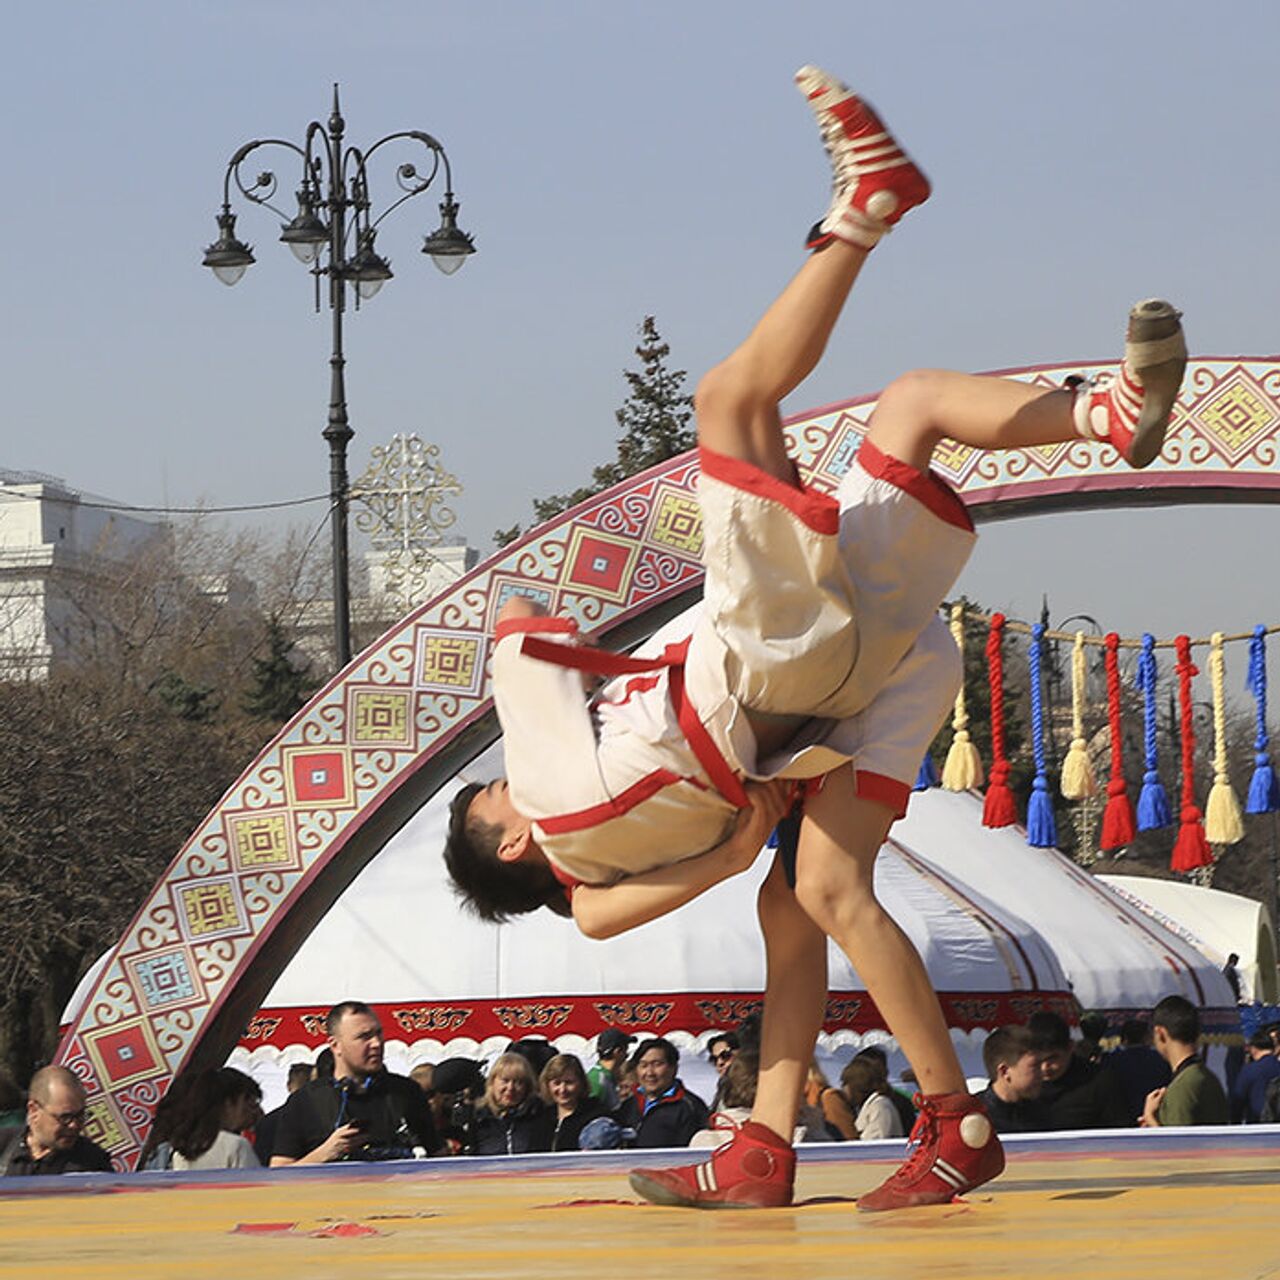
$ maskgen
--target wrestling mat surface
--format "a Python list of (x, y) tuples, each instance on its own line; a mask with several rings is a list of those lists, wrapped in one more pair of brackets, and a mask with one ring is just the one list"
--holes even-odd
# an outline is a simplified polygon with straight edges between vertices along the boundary
[(1010, 1167), (999, 1181), (950, 1206), (873, 1215), (858, 1213), (852, 1198), (879, 1182), (900, 1161), (901, 1141), (802, 1148), (795, 1208), (695, 1213), (639, 1203), (626, 1181), (627, 1168), (674, 1163), (670, 1153), (636, 1152), (450, 1160), (246, 1173), (106, 1175), (0, 1181), (0, 1277), (147, 1280), (253, 1280), (339, 1277), (598, 1280), (611, 1274), (667, 1280), (943, 1277), (1136, 1277), (1280, 1280), (1280, 1126), (1007, 1140)]

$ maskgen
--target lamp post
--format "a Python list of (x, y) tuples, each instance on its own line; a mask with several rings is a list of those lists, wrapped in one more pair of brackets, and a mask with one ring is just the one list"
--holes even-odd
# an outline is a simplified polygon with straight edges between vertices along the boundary
[[(376, 232), (381, 221), (404, 202), (427, 191), (443, 168), (445, 192), (439, 207), (441, 224), (425, 238), (422, 249), (445, 274), (453, 274), (475, 250), (472, 238), (459, 229), (448, 158), (440, 142), (425, 132), (410, 130), (388, 134), (365, 149), (343, 144), (345, 127), (336, 83), (328, 125), (314, 120), (307, 126), (303, 145), (275, 138), (247, 141), (230, 157), (224, 177), (222, 211), (217, 215), (218, 239), (206, 249), (203, 262), (224, 285), (235, 285), (255, 259), (251, 247), (237, 239), (230, 197), (232, 181), (244, 198), (284, 218), (280, 239), (311, 272), (315, 282), (315, 309), (321, 310), (321, 277), (328, 278), (328, 303), (332, 318), (329, 413), (323, 436), (329, 444), (335, 658), (340, 669), (351, 659), (347, 510), (348, 497), (347, 446), (354, 434), (349, 423), (346, 399), (343, 324), (348, 288), (353, 289), (355, 309), (374, 296), (393, 275), (389, 262), (376, 251)], [(425, 173), (412, 163), (401, 163), (395, 172), (401, 194), (377, 217), (372, 216), (367, 163), (380, 148), (395, 141), (421, 145), (431, 159)], [(278, 186), (274, 172), (264, 169), (247, 185), (241, 168), (250, 156), (263, 147), (283, 147), (302, 160), (296, 215), (291, 216), (271, 203)]]

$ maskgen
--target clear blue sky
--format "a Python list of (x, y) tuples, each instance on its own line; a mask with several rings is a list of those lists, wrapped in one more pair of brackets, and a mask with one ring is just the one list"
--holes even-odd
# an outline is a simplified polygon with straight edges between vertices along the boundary
[[(348, 327), (354, 475), (374, 444), (401, 430), (433, 439), (465, 486), (457, 529), (485, 549), (494, 528), (528, 518), (530, 498), (573, 486), (610, 453), (639, 319), (652, 312), (690, 378), (727, 351), (800, 260), (799, 239), (825, 203), (825, 161), (790, 74), (806, 60), (827, 65), (867, 92), (930, 172), (937, 196), (878, 252), (822, 368), (788, 405), (790, 412), (869, 392), (912, 364), (980, 369), (1116, 355), (1126, 306), (1136, 297), (1165, 294), (1184, 307), (1193, 350), (1203, 355), (1276, 352), (1278, 162), (1275, 157), (1280, 7), (1264, 0), (1218, 7), (1186, 2), (779, 4), (748, 0), (671, 3), (333, 3), (317, 0), (75, 2), (17, 7), (8, 17), (0, 87), (9, 126), (4, 380), (7, 404), (0, 465), (55, 472), (77, 486), (138, 503), (257, 503), (325, 492), (328, 316), (311, 314), (311, 281), (280, 244), (272, 215), (245, 209), (239, 227), (259, 261), (234, 290), (201, 269), (229, 152), (252, 136), (300, 137), (339, 79), (352, 142), (415, 126), (439, 136), (452, 158), (462, 220), (481, 252), (449, 280), (416, 252), (436, 216), (431, 193), (392, 215), (379, 239), (397, 277)], [(1020, 520), (989, 531), (962, 585), (981, 599), (1026, 617), (1048, 590), (1057, 618), (1082, 610), (1123, 631), (1232, 630), (1279, 620), (1273, 509), (1197, 509)]]

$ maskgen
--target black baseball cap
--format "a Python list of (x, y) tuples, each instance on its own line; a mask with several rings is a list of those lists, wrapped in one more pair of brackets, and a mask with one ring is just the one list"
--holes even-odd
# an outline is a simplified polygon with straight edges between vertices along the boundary
[(625, 1050), (638, 1038), (634, 1035), (629, 1035), (615, 1028), (610, 1028), (602, 1032), (597, 1039), (596, 1047), (598, 1055), (614, 1052), (619, 1049)]

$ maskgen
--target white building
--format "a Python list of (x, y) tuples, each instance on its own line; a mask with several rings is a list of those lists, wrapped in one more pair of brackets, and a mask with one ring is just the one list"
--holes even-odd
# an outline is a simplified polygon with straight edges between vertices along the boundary
[(145, 545), (167, 535), (166, 526), (156, 518), (110, 509), (114, 504), (77, 491), (58, 478), (40, 473), (0, 469), (0, 679), (44, 678), (65, 651), (72, 610), (67, 585), (79, 579), (106, 573), (112, 563), (127, 560)]

